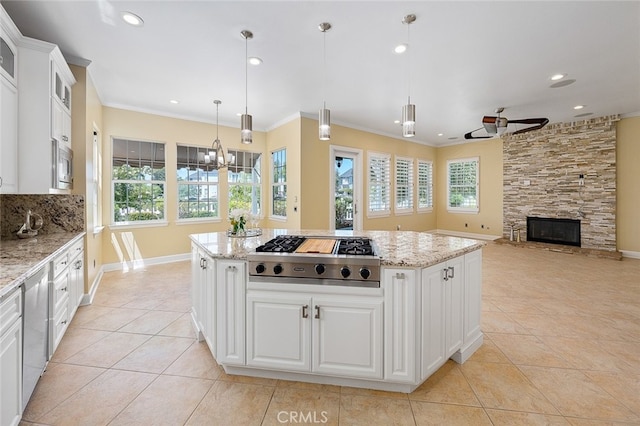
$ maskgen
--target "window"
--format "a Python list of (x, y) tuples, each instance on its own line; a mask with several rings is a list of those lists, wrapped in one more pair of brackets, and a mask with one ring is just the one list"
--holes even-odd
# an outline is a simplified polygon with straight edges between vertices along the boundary
[(472, 159), (450, 160), (447, 163), (447, 175), (448, 207), (448, 211), (469, 212), (479, 212), (479, 202), (478, 198), (479, 190), (479, 162), (478, 158), (470, 158)]
[(391, 188), (390, 179), (390, 155), (386, 154), (369, 153), (368, 160), (368, 179), (369, 189), (368, 212), (370, 216), (390, 215), (390, 192)]
[(165, 219), (165, 148), (163, 143), (137, 141), (113, 138), (112, 162), (113, 206), (113, 222), (117, 224), (132, 222), (157, 221)]
[(413, 159), (400, 157), (395, 157), (395, 211), (398, 213), (409, 213), (413, 211)]
[(256, 153), (243, 151), (229, 150), (229, 156), (232, 160), (228, 166), (229, 200), (229, 211), (240, 209), (245, 210), (257, 216), (261, 214), (261, 153)]
[(102, 228), (103, 219), (102, 216), (102, 159), (102, 146), (99, 132), (95, 130), (93, 132), (92, 151), (92, 165), (91, 188), (91, 199), (93, 214), (93, 224), (94, 230)]
[(177, 145), (177, 152), (178, 209), (178, 219), (207, 218), (219, 218), (219, 208), (218, 185), (219, 179), (218, 170), (213, 170), (212, 162), (205, 162), (205, 155), (208, 155), (209, 148)]
[(423, 160), (418, 160), (418, 179), (417, 183), (418, 203), (418, 211), (430, 211), (433, 207), (433, 166), (432, 162)]
[(283, 217), (287, 216), (286, 208), (287, 192), (286, 161), (286, 149), (281, 149), (272, 153), (272, 216)]

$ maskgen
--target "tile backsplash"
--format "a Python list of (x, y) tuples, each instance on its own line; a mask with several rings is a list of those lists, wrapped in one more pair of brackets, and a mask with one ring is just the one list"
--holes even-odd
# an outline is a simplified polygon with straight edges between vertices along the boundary
[(81, 195), (51, 194), (1, 194), (0, 199), (0, 239), (17, 239), (16, 233), (25, 221), (27, 211), (41, 215), (43, 219), (43, 225), (38, 234), (47, 234), (63, 232), (80, 232), (85, 230), (85, 197)]

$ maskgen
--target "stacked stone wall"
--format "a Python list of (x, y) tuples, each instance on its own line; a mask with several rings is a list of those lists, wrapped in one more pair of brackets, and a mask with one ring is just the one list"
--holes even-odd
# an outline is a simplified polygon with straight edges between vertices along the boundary
[[(509, 239), (511, 226), (521, 229), (521, 236), (526, 239), (526, 216), (577, 219), (581, 220), (581, 245), (585, 248), (616, 251), (616, 136), (615, 123), (620, 117), (616, 115), (569, 123), (553, 124), (539, 130), (516, 135), (503, 135), (503, 187), (504, 191), (503, 212), (504, 221), (503, 236)], [(584, 175), (584, 185), (579, 184), (580, 175)]]

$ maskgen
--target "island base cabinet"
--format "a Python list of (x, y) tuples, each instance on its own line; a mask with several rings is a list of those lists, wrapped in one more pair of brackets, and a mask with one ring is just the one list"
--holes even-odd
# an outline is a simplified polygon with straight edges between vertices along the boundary
[(383, 375), (382, 351), (383, 347), (383, 317), (382, 300), (364, 302), (362, 298), (342, 296), (338, 299), (324, 296), (313, 298), (312, 344), (313, 349), (312, 372), (332, 375), (381, 379)]
[(483, 335), (481, 329), (481, 319), (482, 301), (481, 297), (482, 289), (482, 250), (477, 250), (465, 255), (464, 305), (463, 342), (459, 351), (454, 354), (452, 358), (459, 363), (463, 363), (482, 345), (483, 339)]
[(310, 347), (311, 325), (310, 312), (311, 298), (307, 296), (300, 296), (277, 293), (262, 292), (247, 294), (247, 366), (283, 369), (291, 371), (310, 371), (311, 367)]
[(452, 260), (423, 269), (422, 274), (421, 297), (422, 303), (421, 326), (422, 333), (421, 346), (422, 355), (421, 360), (421, 380), (425, 379), (432, 374), (463, 346), (463, 313), (464, 301), (463, 297), (464, 279), (464, 255)]
[(291, 371), (308, 372), (339, 376), (382, 379), (382, 300), (367, 300), (363, 297), (296, 294), (287, 294), (279, 292), (263, 292), (258, 291), (247, 294), (247, 366)]
[(199, 342), (205, 340), (214, 357), (216, 356), (216, 314), (215, 261), (201, 250), (194, 246), (192, 248), (192, 284), (192, 319)]
[(216, 260), (216, 297), (217, 347), (217, 354), (213, 353), (219, 364), (244, 365), (246, 361), (245, 352), (245, 341), (246, 337), (245, 328), (246, 282), (246, 263), (242, 261)]
[(0, 425), (18, 425), (21, 419), (22, 407), (22, 358), (23, 344), (22, 289), (18, 288), (0, 301)]

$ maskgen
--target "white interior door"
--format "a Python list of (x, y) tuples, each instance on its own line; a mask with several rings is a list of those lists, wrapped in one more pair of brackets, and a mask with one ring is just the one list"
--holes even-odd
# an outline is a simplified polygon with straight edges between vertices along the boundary
[(362, 230), (362, 150), (343, 147), (331, 146), (330, 163), (330, 203), (330, 230)]

